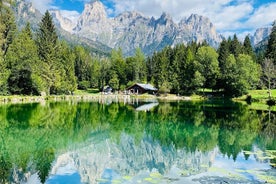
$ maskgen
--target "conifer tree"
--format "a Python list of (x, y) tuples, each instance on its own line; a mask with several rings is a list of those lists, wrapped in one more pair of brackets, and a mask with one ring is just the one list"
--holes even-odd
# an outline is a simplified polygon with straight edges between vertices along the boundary
[(64, 72), (63, 69), (62, 63), (61, 63), (59, 58), (60, 56), (59, 51), (60, 53), (60, 46), (58, 42), (58, 37), (56, 31), (56, 29), (53, 22), (52, 17), (49, 12), (50, 11), (46, 11), (39, 25), (39, 30), (37, 31), (36, 40), (38, 51), (39, 58), (43, 61), (43, 67), (41, 68), (41, 72), (45, 81), (46, 81), (47, 85), (47, 89), (45, 92), (48, 94), (56, 94), (60, 93), (62, 84), (62, 76)]
[(59, 56), (58, 60), (60, 64), (61, 68), (59, 68), (59, 72), (61, 79), (61, 85), (59, 91), (59, 93), (68, 94), (70, 94), (77, 89), (77, 80), (75, 74), (75, 70), (74, 66), (75, 62), (75, 55), (72, 49), (70, 49), (70, 48), (66, 42), (62, 41), (59, 46), (59, 53), (58, 51)]
[(13, 42), (10, 46), (6, 56), (7, 67), (11, 72), (8, 82), (9, 90), (11, 94), (19, 94), (32, 95), (30, 94), (38, 95), (44, 88), (45, 84), (42, 79), (40, 75), (41, 62), (38, 57), (37, 50), (37, 46), (36, 48), (35, 42), (32, 38), (32, 32), (31, 34), (30, 24), (27, 24), (25, 28), (17, 35)]
[[(9, 46), (12, 42), (16, 31), (16, 27), (15, 18), (13, 14), (12, 10), (10, 6), (2, 2), (0, 4), (0, 48), (1, 52), (0, 54), (3, 56), (5, 56), (9, 47)], [(3, 1), (6, 2), (8, 1)]]
[(249, 36), (247, 35), (244, 40), (243, 45), (243, 54), (250, 55), (255, 62), (256, 58), (252, 45), (251, 44), (251, 42)]
[(269, 37), (268, 46), (267, 45), (266, 55), (265, 53), (266, 58), (272, 59), (273, 62), (276, 63), (276, 21), (274, 21), (272, 31)]
[(5, 95), (8, 93), (8, 89), (7, 80), (10, 73), (10, 72), (7, 68), (7, 64), (4, 59), (9, 47), (13, 40), (16, 30), (16, 26), (14, 18), (14, 16), (11, 9), (6, 3), (11, 3), (11, 1), (1, 0), (0, 3), (0, 93), (1, 95)]
[(242, 46), (238, 39), (236, 33), (230, 43), (229, 49), (231, 54), (232, 54), (237, 58), (239, 55), (240, 54), (242, 53)]

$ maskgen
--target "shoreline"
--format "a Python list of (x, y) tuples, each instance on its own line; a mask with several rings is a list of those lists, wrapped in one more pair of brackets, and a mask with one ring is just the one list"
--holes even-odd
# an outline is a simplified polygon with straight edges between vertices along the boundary
[(55, 102), (66, 101), (81, 101), (102, 102), (106, 101), (119, 102), (127, 102), (133, 100), (141, 100), (150, 101), (154, 100), (181, 101), (188, 101), (193, 99), (191, 97), (183, 96), (169, 95), (165, 96), (143, 95), (133, 95), (111, 94), (107, 94), (109, 95), (101, 94), (85, 94), (83, 95), (61, 95), (39, 96), (19, 96), (15, 95), (11, 96), (0, 96), (0, 105), (3, 104), (14, 104), (35, 103)]

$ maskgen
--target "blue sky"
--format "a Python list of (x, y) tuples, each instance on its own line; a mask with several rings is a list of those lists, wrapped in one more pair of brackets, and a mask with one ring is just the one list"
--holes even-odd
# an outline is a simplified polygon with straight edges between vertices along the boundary
[[(129, 11), (134, 10), (140, 12), (149, 17), (153, 16), (157, 18), (164, 12), (169, 13), (177, 23), (181, 19), (194, 13), (208, 17), (215, 26), (217, 31), (227, 36), (237, 33), (238, 35), (243, 36), (249, 33), (253, 33), (257, 28), (270, 26), (275, 19), (276, 21), (276, 0), (99, 0), (104, 4), (109, 15), (114, 16), (124, 11)], [(53, 8), (63, 10), (63, 15), (71, 18), (79, 16), (83, 9), (85, 3), (92, 1), (90, 0), (31, 0), (35, 6), (37, 8), (43, 12), (47, 9)]]

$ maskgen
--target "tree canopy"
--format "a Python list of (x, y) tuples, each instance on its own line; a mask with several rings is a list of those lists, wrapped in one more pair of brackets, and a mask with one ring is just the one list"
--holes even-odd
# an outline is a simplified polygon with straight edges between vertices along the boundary
[[(49, 11), (46, 11), (39, 24), (39, 28), (33, 33), (28, 23), (23, 30), (17, 30), (12, 10), (4, 3), (0, 3), (1, 10), (0, 19), (0, 94), (23, 94), (28, 95), (51, 94), (71, 94), (77, 89), (97, 88), (101, 91), (107, 84), (116, 90), (124, 90), (129, 86), (135, 83), (150, 83), (159, 89), (160, 93), (189, 94), (196, 93), (201, 89), (207, 88), (231, 97), (246, 94), (249, 89), (266, 87), (268, 74), (263, 61), (256, 61), (256, 55), (250, 42), (249, 36), (246, 36), (242, 44), (236, 35), (223, 40), (220, 44), (217, 50), (209, 46), (206, 42), (200, 43), (193, 42), (186, 44), (178, 44), (173, 47), (167, 46), (163, 49), (155, 52), (152, 56), (145, 56), (141, 49), (137, 48), (135, 54), (132, 56), (125, 57), (121, 48), (113, 49), (110, 57), (100, 57), (96, 56), (88, 49), (83, 46), (69, 43), (59, 38), (53, 19)], [(274, 22), (272, 31), (270, 35), (265, 57), (275, 63), (275, 40), (276, 26)], [(258, 63), (264, 68), (261, 69)]]

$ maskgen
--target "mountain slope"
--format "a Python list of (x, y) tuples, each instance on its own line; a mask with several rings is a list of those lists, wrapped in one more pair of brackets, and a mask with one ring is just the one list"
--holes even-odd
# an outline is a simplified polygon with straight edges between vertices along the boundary
[[(108, 18), (104, 5), (99, 1), (94, 1), (90, 3), (87, 3), (75, 26), (72, 26), (72, 22), (68, 21), (68, 25), (64, 22), (64, 17), (56, 16), (57, 21), (60, 23), (61, 27), (71, 33), (80, 37), (100, 42), (112, 48), (122, 48), (122, 49), (126, 55), (132, 55), (137, 47), (141, 48), (144, 53), (148, 55), (152, 54), (155, 50), (160, 50), (168, 45), (173, 46), (179, 43), (187, 43), (192, 41), (201, 42), (205, 40), (212, 46), (217, 47), (222, 40), (222, 36), (217, 33), (213, 25), (208, 18), (193, 14), (188, 19), (184, 19), (179, 23), (175, 23), (169, 14), (163, 13), (158, 19), (146, 17), (139, 13), (134, 11), (132, 12), (125, 12), (113, 18)], [(52, 12), (58, 15), (58, 10)]]
[[(76, 25), (69, 19), (62, 17), (60, 13), (56, 11), (49, 11), (52, 13), (53, 19), (56, 24), (57, 31), (60, 38), (65, 40), (74, 45), (80, 44), (86, 47), (94, 54), (101, 56), (106, 56), (110, 54), (111, 48), (97, 41), (81, 37), (78, 35), (73, 35), (67, 31), (70, 29), (73, 29)], [(14, 9), (16, 20), (17, 26), (21, 29), (25, 26), (27, 22), (30, 22), (31, 26), (34, 31), (38, 29), (39, 25), (38, 25), (41, 20), (43, 15), (37, 10), (33, 7), (32, 3), (26, 0), (17, 0)]]

